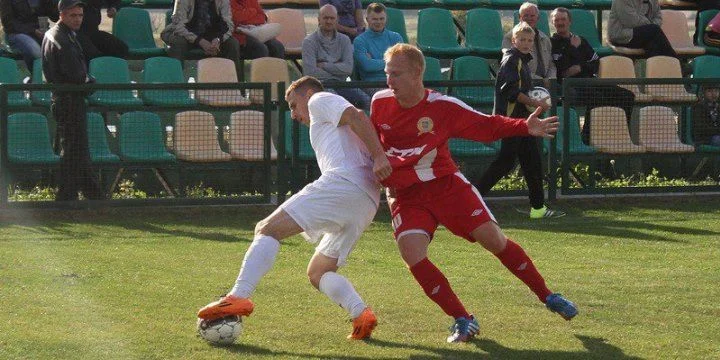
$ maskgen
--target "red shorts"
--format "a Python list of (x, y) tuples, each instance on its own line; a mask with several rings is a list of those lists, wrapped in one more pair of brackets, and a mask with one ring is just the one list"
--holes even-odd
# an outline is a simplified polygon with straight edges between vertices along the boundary
[(496, 221), (494, 217), (484, 202), (480, 194), (475, 187), (470, 184), (460, 172), (427, 182), (419, 183), (397, 191), (395, 200), (391, 207), (392, 221), (395, 239), (409, 233), (425, 233), (432, 239), (438, 224), (442, 224), (454, 234), (472, 242), (471, 232), (481, 225), (489, 221)]

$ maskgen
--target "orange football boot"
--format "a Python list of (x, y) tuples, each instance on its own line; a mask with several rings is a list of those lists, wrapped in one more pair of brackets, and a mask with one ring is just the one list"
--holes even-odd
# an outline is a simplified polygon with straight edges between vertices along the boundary
[(377, 325), (377, 319), (375, 315), (371, 309), (368, 306), (358, 317), (353, 320), (353, 330), (352, 334), (348, 335), (347, 339), (354, 339), (358, 340), (362, 339), (369, 338), (373, 330)]
[(227, 295), (218, 300), (207, 305), (199, 310), (197, 316), (202, 319), (210, 321), (228, 316), (236, 315), (239, 316), (249, 316), (252, 312), (254, 308), (254, 305), (251, 300), (231, 295)]

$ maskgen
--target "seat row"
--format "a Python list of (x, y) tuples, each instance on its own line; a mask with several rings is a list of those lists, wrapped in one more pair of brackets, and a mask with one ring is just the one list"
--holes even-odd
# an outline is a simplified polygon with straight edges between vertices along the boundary
[[(445, 9), (429, 8), (418, 11), (417, 45), (425, 54), (436, 57), (451, 58), (471, 54), (482, 56), (488, 58), (498, 58), (502, 56), (502, 42), (504, 34), (499, 12), (491, 9), (475, 9), (468, 11), (465, 29), (457, 28), (451, 12)], [(677, 54), (683, 57), (692, 57), (704, 54), (720, 54), (720, 48), (709, 46), (702, 41), (705, 25), (718, 10), (703, 11), (699, 16), (698, 29), (695, 37), (697, 46), (690, 36), (685, 13), (681, 11), (663, 10), (663, 30)], [(603, 46), (594, 15), (590, 11), (582, 9), (570, 9), (572, 18), (571, 32), (584, 37), (600, 56), (607, 56), (616, 52), (640, 57), (643, 53), (642, 49), (630, 49), (613, 46), (607, 47)], [(551, 35), (547, 11), (541, 11), (537, 28), (549, 36)], [(514, 11), (514, 24), (519, 21), (518, 11)], [(457, 41), (464, 34), (464, 43)]]
[[(103, 117), (97, 113), (88, 113), (87, 120), (88, 139), (92, 162), (96, 164), (114, 164), (122, 162), (158, 164), (173, 163), (177, 160), (192, 162), (224, 162), (234, 160), (259, 161), (264, 159), (265, 122), (263, 112), (251, 110), (244, 110), (231, 113), (228, 142), (229, 153), (220, 148), (214, 116), (210, 113), (199, 111), (187, 111), (176, 114), (172, 145), (173, 153), (169, 152), (166, 146), (166, 136), (159, 116), (153, 113), (137, 111), (124, 113), (120, 116), (117, 135), (118, 153), (113, 153), (109, 148), (108, 133)], [(37, 113), (15, 113), (8, 116), (8, 159), (11, 164), (20, 165), (51, 165), (59, 163), (60, 158), (54, 151), (51, 144), (48, 122), (44, 115)], [(275, 147), (271, 144), (271, 159), (277, 159)]]
[[(362, 0), (363, 8), (373, 2), (380, 2), (390, 7), (406, 8), (444, 7), (452, 10), (485, 7), (503, 9), (514, 9), (519, 7), (525, 0), (374, 0)], [(558, 6), (587, 8), (592, 9), (610, 9), (613, 0), (537, 0), (538, 5), (542, 8), (553, 8)], [(286, 7), (308, 9), (317, 8), (317, 1), (313, 0), (258, 0), (263, 8)], [(133, 6), (151, 8), (172, 8), (174, 0), (121, 0), (124, 7)], [(665, 8), (692, 9), (697, 8), (697, 4), (691, 1), (673, 0), (659, 0), (660, 5)]]
[[(644, 92), (635, 84), (619, 85), (635, 93), (635, 102), (693, 102), (697, 100), (696, 94), (688, 92), (682, 84), (646, 84)], [(623, 56), (614, 55), (600, 58), (599, 77), (611, 79), (636, 79), (634, 60)], [(677, 58), (664, 56), (657, 56), (646, 59), (645, 79), (682, 79), (682, 74), (680, 62)], [(720, 79), (720, 67), (716, 64), (720, 64), (720, 56), (704, 55), (694, 59), (693, 66), (693, 78), (715, 78)]]
[[(239, 89), (230, 88), (226, 89), (206, 89), (197, 91), (180, 89), (140, 90), (98, 90), (88, 97), (89, 104), (96, 106), (139, 106), (143, 105), (162, 106), (176, 106), (202, 104), (213, 106), (247, 106), (253, 104), (263, 104), (264, 100), (260, 89), (253, 89), (245, 93)], [(142, 83), (151, 84), (183, 84), (187, 82), (180, 61), (174, 58), (162, 57), (155, 57), (144, 60), (144, 68), (142, 76)], [(89, 72), (99, 84), (131, 84), (130, 71), (126, 60), (113, 57), (100, 57), (91, 60)], [(212, 57), (199, 60), (197, 73), (199, 83), (219, 83), (238, 84), (238, 78), (232, 60)], [(289, 82), (289, 72), (285, 60), (273, 58), (261, 58), (252, 60), (250, 82), (266, 82), (269, 76)], [(8, 105), (13, 106), (50, 106), (50, 91), (33, 91), (28, 95), (19, 91), (8, 93)], [(0, 83), (20, 84), (20, 73), (14, 60), (0, 57)], [(38, 84), (44, 83), (41, 60), (36, 59), (31, 82)], [(277, 90), (273, 87), (273, 100), (277, 99)]]

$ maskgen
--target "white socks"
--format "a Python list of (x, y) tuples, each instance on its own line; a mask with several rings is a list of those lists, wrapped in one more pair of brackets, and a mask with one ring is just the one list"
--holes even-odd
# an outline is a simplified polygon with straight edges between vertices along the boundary
[(366, 306), (350, 282), (344, 277), (334, 272), (326, 272), (321, 278), (319, 284), (319, 290), (330, 298), (334, 302), (339, 305), (350, 314), (352, 319), (354, 319), (361, 315)]
[(260, 280), (272, 267), (275, 261), (276, 256), (279, 251), (280, 243), (272, 237), (264, 235), (256, 235), (245, 255), (242, 266), (235, 284), (230, 294), (238, 297), (247, 298), (251, 296)]

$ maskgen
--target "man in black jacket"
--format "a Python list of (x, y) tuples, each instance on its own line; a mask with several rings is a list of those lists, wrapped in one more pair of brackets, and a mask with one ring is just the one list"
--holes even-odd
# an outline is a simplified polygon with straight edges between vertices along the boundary
[[(91, 168), (86, 119), (85, 93), (76, 91), (53, 91), (52, 104), (53, 113), (57, 123), (57, 136), (61, 150), (61, 160), (59, 172), (59, 188), (56, 201), (78, 200), (78, 190), (82, 190), (85, 197), (94, 200), (103, 199), (104, 195)], [(58, 4), (59, 22), (47, 32), (42, 44), (43, 71), (48, 83), (60, 85), (76, 85), (92, 83), (93, 79), (88, 76), (86, 58), (77, 38), (77, 33), (83, 21), (83, 2), (79, 0), (60, 0)]]
[(16, 51), (21, 53), (28, 69), (32, 71), (34, 60), (40, 58), (42, 53), (40, 45), (44, 35), (46, 28), (42, 29), (39, 25), (39, 17), (44, 16), (55, 22), (58, 20), (58, 12), (54, 0), (38, 0), (34, 1), (26, 0), (0, 0), (0, 20), (4, 29), (8, 43)]
[[(79, 37), (80, 43), (84, 50), (88, 60), (102, 56), (110, 56), (124, 58), (128, 57), (128, 46), (120, 39), (109, 33), (99, 30), (99, 26), (102, 20), (101, 9), (104, 4), (105, 0), (84, 0), (84, 19), (79, 31), (82, 36)], [(121, 0), (107, 0), (107, 8), (106, 13), (109, 18), (114, 18)]]
[[(558, 7), (552, 11), (551, 18), (556, 31), (551, 38), (552, 46), (552, 56), (557, 69), (557, 78), (559, 82), (568, 77), (579, 78), (596, 78), (599, 67), (599, 57), (587, 40), (570, 32), (571, 16), (569, 10), (563, 7)], [(579, 85), (569, 90), (569, 94), (564, 94), (566, 101), (573, 105), (585, 105), (587, 110), (582, 130), (582, 137), (584, 142), (589, 144), (590, 124), (589, 112), (593, 107), (608, 106), (623, 107), (629, 124), (631, 118), (635, 97), (631, 91), (618, 86), (610, 85)]]

